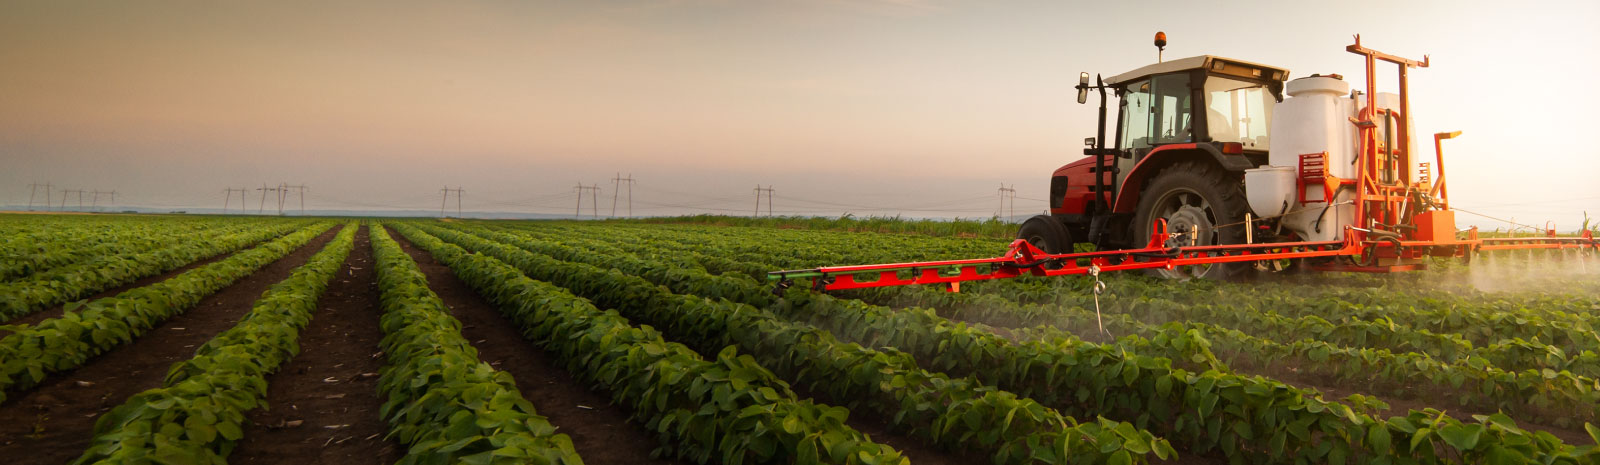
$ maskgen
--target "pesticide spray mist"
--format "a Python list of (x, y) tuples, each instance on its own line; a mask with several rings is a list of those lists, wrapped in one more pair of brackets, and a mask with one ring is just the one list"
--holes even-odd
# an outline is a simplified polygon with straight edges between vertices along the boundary
[(1467, 286), (1485, 293), (1527, 292), (1550, 293), (1570, 293), (1600, 295), (1600, 256), (1592, 249), (1575, 249), (1494, 251), (1479, 253), (1472, 264), (1465, 266), (1452, 266), (1440, 273), (1449, 283)]

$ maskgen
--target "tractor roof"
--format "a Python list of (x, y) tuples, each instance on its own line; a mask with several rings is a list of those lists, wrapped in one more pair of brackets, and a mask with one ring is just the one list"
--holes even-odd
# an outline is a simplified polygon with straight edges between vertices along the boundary
[(1255, 70), (1264, 71), (1258, 76), (1271, 79), (1273, 72), (1282, 72), (1279, 82), (1287, 78), (1289, 73), (1287, 69), (1259, 64), (1236, 59), (1206, 55), (1171, 60), (1149, 65), (1127, 72), (1113, 76), (1105, 80), (1106, 84), (1113, 85), (1157, 74), (1162, 74), (1200, 68), (1211, 68), (1216, 61), (1225, 62), (1220, 72), (1224, 74), (1238, 74), (1248, 76)]

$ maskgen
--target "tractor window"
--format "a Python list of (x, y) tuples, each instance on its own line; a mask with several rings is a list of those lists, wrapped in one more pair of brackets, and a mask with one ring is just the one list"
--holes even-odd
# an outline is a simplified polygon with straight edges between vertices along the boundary
[(1151, 93), (1152, 87), (1150, 81), (1138, 81), (1129, 85), (1122, 98), (1122, 108), (1121, 112), (1123, 136), (1120, 148), (1150, 148), (1149, 131), (1152, 99)]
[(1123, 95), (1122, 123), (1123, 133), (1121, 148), (1147, 148), (1160, 144), (1189, 142), (1193, 140), (1191, 133), (1191, 91), (1187, 74), (1171, 74), (1129, 84)]
[(1189, 84), (1188, 73), (1159, 76), (1154, 78), (1156, 103), (1155, 112), (1152, 116), (1153, 126), (1152, 136), (1156, 143), (1178, 143), (1191, 142), (1190, 130), (1191, 100), (1192, 93)]
[(1213, 141), (1222, 142), (1241, 142), (1246, 149), (1264, 150), (1268, 147), (1270, 123), (1275, 99), (1264, 84), (1237, 80), (1211, 75), (1206, 81), (1205, 88), (1208, 131)]

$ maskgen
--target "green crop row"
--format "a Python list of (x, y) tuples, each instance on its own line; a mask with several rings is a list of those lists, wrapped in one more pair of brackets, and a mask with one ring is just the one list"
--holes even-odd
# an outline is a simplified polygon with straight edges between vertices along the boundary
[[(1552, 369), (1537, 365), (1521, 371), (1501, 370), (1485, 359), (1464, 355), (1455, 363), (1441, 362), (1422, 354), (1337, 346), (1331, 342), (1369, 336), (1377, 340), (1403, 333), (1392, 324), (1385, 326), (1362, 322), (1337, 328), (1313, 316), (1307, 320), (1325, 324), (1290, 327), (1274, 315), (1233, 308), (1225, 310), (1206, 304), (1179, 306), (1166, 301), (1144, 299), (1147, 305), (1121, 313), (1107, 312), (1113, 328), (1125, 335), (1130, 329), (1155, 341), (1126, 338), (1118, 343), (1138, 353), (1201, 362), (1212, 355), (1203, 349), (1208, 338), (1230, 353), (1231, 363), (1244, 363), (1252, 367), (1288, 363), (1311, 374), (1341, 378), (1363, 390), (1378, 388), (1409, 389), (1408, 395), (1416, 395), (1415, 387), (1436, 385), (1459, 393), (1461, 403), (1492, 411), (1499, 409), (1564, 427), (1595, 418), (1600, 405), (1600, 386), (1593, 378), (1567, 372), (1557, 349), (1549, 347)], [(876, 295), (900, 305), (935, 303), (955, 310), (940, 311), (1003, 326), (1048, 323), (1090, 333), (1097, 331), (1100, 318), (1081, 308), (1056, 305), (1018, 305), (998, 296), (945, 293), (924, 287), (870, 289), (855, 294)], [(1210, 324), (1198, 323), (1168, 323), (1162, 327), (1131, 320), (1130, 315), (1159, 319), (1159, 315), (1183, 312), (1234, 322), (1236, 326), (1277, 334), (1312, 334), (1310, 338), (1281, 343)], [(1530, 366), (1513, 364), (1519, 352), (1497, 347), (1473, 349), (1470, 343), (1455, 337), (1467, 353), (1500, 356), (1501, 366)], [(654, 244), (629, 237), (613, 241), (589, 240), (599, 244), (613, 243), (626, 250), (649, 250)], [(1407, 346), (1448, 339), (1448, 335), (1433, 335), (1425, 330), (1400, 345)], [(673, 251), (659, 256), (684, 257), (683, 252)], [(1052, 334), (1047, 327), (1032, 334)], [(1211, 368), (1224, 368), (1221, 363), (1211, 363)]]
[[(1537, 341), (1528, 341), (1517, 338), (1503, 339), (1487, 346), (1478, 346), (1457, 334), (1439, 334), (1426, 329), (1414, 329), (1385, 317), (1374, 320), (1346, 318), (1333, 322), (1316, 315), (1284, 316), (1273, 310), (1264, 310), (1248, 305), (1239, 305), (1234, 298), (1220, 303), (1196, 302), (1181, 303), (1142, 295), (1143, 286), (1118, 283), (1102, 298), (1101, 309), (1106, 314), (1125, 314), (1147, 324), (1157, 325), (1173, 321), (1198, 322), (1234, 329), (1256, 337), (1288, 343), (1295, 341), (1282, 339), (1283, 335), (1313, 339), (1336, 345), (1424, 354), (1447, 363), (1481, 363), (1477, 359), (1506, 370), (1533, 368), (1570, 371), (1577, 375), (1592, 378), (1600, 375), (1600, 355), (1587, 350), (1570, 357), (1559, 347)], [(945, 293), (923, 288), (871, 289), (853, 294), (871, 302), (893, 306), (925, 306), (935, 308), (947, 316), (984, 321), (1006, 321), (1001, 326), (1023, 326), (1053, 323), (1058, 316), (1073, 309), (1092, 308), (1091, 296), (1084, 292), (1060, 291), (1050, 304), (1025, 304), (1006, 293)]]
[[(775, 307), (796, 318), (808, 319), (834, 331), (852, 335), (875, 344), (896, 345), (947, 371), (967, 370), (998, 385), (1060, 408), (1098, 412), (1112, 418), (1131, 418), (1200, 453), (1217, 450), (1231, 460), (1249, 463), (1404, 463), (1475, 463), (1495, 457), (1519, 457), (1539, 463), (1586, 463), (1600, 456), (1595, 446), (1572, 447), (1546, 432), (1530, 432), (1512, 427), (1508, 417), (1475, 417), (1479, 423), (1465, 423), (1430, 409), (1383, 421), (1366, 414), (1377, 407), (1376, 402), (1359, 395), (1347, 398), (1354, 406), (1321, 400), (1319, 395), (1267, 379), (1212, 372), (1192, 373), (1168, 367), (1164, 360), (1115, 352), (1103, 346), (1072, 341), (1036, 341), (1016, 343), (945, 320), (927, 309), (889, 309), (791, 289), (785, 302)], [(1464, 431), (1475, 431), (1471, 442), (1454, 437)]]
[(387, 399), (379, 413), (390, 424), (390, 435), (409, 448), (400, 464), (512, 464), (517, 463), (582, 464), (567, 435), (556, 433), (556, 427), (537, 414), (533, 405), (521, 396), (509, 374), (496, 370), (477, 358), (477, 352), (460, 333), (460, 324), (429, 287), (422, 272), (380, 226), (369, 227), (383, 311), (380, 324), (385, 335), (380, 345), (387, 357), (387, 365), (380, 371), (379, 390)]
[[(1350, 434), (1354, 427), (1370, 426), (1372, 424), (1382, 423), (1340, 404), (1324, 403), (1320, 406), (1312, 402), (1313, 407), (1303, 407), (1298, 410), (1304, 411), (1313, 409), (1328, 413), (1330, 409), (1349, 413), (1343, 416), (1353, 419), (1364, 418), (1366, 422), (1356, 422), (1357, 424), (1322, 430), (1323, 436), (1335, 438), (1342, 436), (1347, 439), (1344, 444), (1336, 444), (1332, 441), (1321, 441), (1311, 448), (1311, 443), (1304, 443), (1309, 437), (1302, 438), (1288, 437), (1295, 436), (1294, 431), (1290, 430), (1288, 435), (1284, 435), (1286, 428), (1281, 427), (1293, 424), (1278, 423), (1280, 427), (1270, 427), (1270, 423), (1266, 424), (1267, 428), (1250, 428), (1252, 421), (1258, 423), (1260, 419), (1242, 418), (1233, 420), (1231, 431), (1221, 431), (1223, 428), (1215, 428), (1209, 425), (1226, 425), (1230, 422), (1207, 421), (1203, 418), (1194, 420), (1202, 420), (1192, 423), (1196, 426), (1206, 425), (1207, 432), (1214, 440), (1216, 436), (1226, 436), (1230, 433), (1237, 433), (1242, 429), (1245, 434), (1233, 437), (1235, 449), (1248, 449), (1255, 438), (1252, 430), (1277, 433), (1268, 442), (1268, 449), (1276, 449), (1280, 451), (1284, 448), (1291, 450), (1301, 449), (1296, 455), (1303, 459), (1309, 457), (1313, 460), (1325, 460), (1335, 457), (1348, 458), (1352, 453), (1371, 452), (1377, 452), (1372, 450), (1362, 451), (1363, 444), (1369, 449), (1373, 448), (1371, 444), (1365, 444), (1362, 435)], [(860, 331), (876, 333), (878, 335), (893, 333), (893, 328), (912, 328), (926, 326), (918, 319), (908, 317), (886, 318), (883, 324), (871, 324), (860, 319), (862, 314), (871, 314), (864, 308), (851, 310), (847, 315), (842, 315), (845, 321), (828, 327), (837, 331)], [(1557, 458), (1567, 456), (1563, 451), (1569, 448), (1561, 444), (1546, 433), (1531, 433), (1505, 430), (1510, 441), (1505, 444), (1538, 444), (1542, 446), (1529, 449), (1530, 455), (1544, 454), (1544, 456)], [(1293, 389), (1278, 383), (1274, 386), (1270, 385), (1264, 386), (1259, 385), (1251, 386), (1251, 379), (1247, 378), (1217, 374), (1211, 378), (1227, 381), (1238, 381), (1241, 388), (1246, 394), (1253, 390), (1258, 394), (1267, 393), (1278, 389), (1289, 390)], [(983, 346), (996, 348), (993, 350), (978, 350), (974, 353), (993, 352), (1005, 353), (1007, 344), (1002, 340), (998, 340), (991, 335), (975, 334), (975, 336), (963, 342), (976, 343), (965, 347)], [(982, 358), (968, 362), (956, 360), (951, 368), (956, 368), (958, 364), (970, 367), (981, 366), (987, 367), (999, 365), (1003, 366), (1008, 362), (1016, 362), (1018, 357), (991, 357), (986, 360)], [(921, 342), (925, 345), (926, 340), (934, 340), (946, 345), (939, 347), (933, 347), (925, 351), (915, 351), (936, 359), (942, 354), (959, 353), (963, 351), (950, 351), (954, 347), (963, 347), (959, 344), (950, 346), (951, 340), (938, 341), (936, 335), (931, 334)], [(1415, 458), (1440, 457), (1432, 447), (1426, 449), (1410, 450), (1397, 450), (1404, 453), (1398, 458)], [(1256, 401), (1267, 401), (1266, 407), (1270, 407), (1274, 404), (1288, 404), (1287, 407), (1293, 407), (1297, 403), (1304, 405), (1310, 399), (1305, 399), (1303, 395), (1295, 395), (1300, 400), (1286, 399), (1277, 403), (1269, 396), (1265, 399), (1256, 399)], [(888, 344), (896, 344), (903, 348), (917, 345), (918, 340), (914, 338), (887, 338), (887, 340), (875, 341)], [(811, 307), (802, 305), (796, 305), (795, 315), (805, 314), (816, 315), (822, 313)], [(1447, 457), (1453, 452), (1470, 455), (1479, 445), (1475, 443), (1465, 451), (1459, 450), (1451, 451), (1447, 449), (1443, 451)], [(1219, 395), (1227, 404), (1239, 402), (1240, 400), (1249, 401), (1251, 397), (1261, 396), (1242, 396), (1242, 399), (1228, 399)], [(1223, 442), (1219, 444), (1230, 457), (1238, 457), (1242, 456), (1230, 451), (1227, 443)], [(1313, 419), (1320, 417), (1325, 420), (1339, 418), (1335, 415), (1304, 415)], [(1455, 420), (1446, 417), (1436, 420), (1432, 420), (1435, 424), (1442, 422), (1448, 423)], [(1086, 395), (1104, 391), (1104, 389), (1093, 389), (1087, 391), (1080, 389)], [(1417, 446), (1421, 446), (1429, 441), (1425, 435), (1421, 440), (1417, 441)], [(1050, 391), (1050, 385), (1041, 385), (1036, 387), (1042, 391)], [(1131, 377), (1137, 379), (1139, 365), (1134, 365), (1135, 369)], [(1305, 428), (1312, 425), (1308, 424), (1299, 428), (1308, 432), (1315, 428)], [(954, 333), (961, 328), (957, 325), (947, 331)], [(1385, 454), (1376, 454), (1372, 455), (1377, 459), (1383, 459)], [(1120, 363), (1123, 372), (1128, 372), (1126, 364)], [(1272, 452), (1272, 456), (1277, 459), (1282, 452)], [(1145, 402), (1123, 402), (1142, 406)], [(1267, 418), (1275, 417), (1269, 408)], [(1297, 443), (1303, 443), (1300, 448), (1290, 447)], [(1317, 425), (1320, 426), (1338, 426), (1338, 422), (1334, 422), (1330, 425)], [(1104, 401), (1094, 402), (1102, 406), (1108, 403)], [(1199, 396), (1200, 401), (1205, 402), (1207, 397)], [(1487, 454), (1489, 449), (1485, 447), (1481, 453)], [(1243, 389), (1242, 386), (1250, 386), (1256, 389)], [(1285, 420), (1292, 419), (1292, 415), (1285, 415)], [(1047, 344), (1034, 344), (1035, 349), (1041, 345), (1050, 346)], [(1248, 406), (1249, 402), (1244, 402), (1240, 407)], [(1452, 445), (1448, 442), (1439, 442), (1443, 445)], [(903, 311), (900, 314), (916, 313)], [(1183, 402), (1177, 402), (1176, 405), (1182, 406)], [(1044, 368), (1050, 370), (1048, 363)], [(1028, 344), (1022, 344), (1016, 346), (1028, 346)], [(1264, 406), (1252, 406), (1258, 409)], [(927, 315), (932, 318), (939, 318), (935, 316)], [(864, 333), (863, 337), (871, 337)], [(1241, 413), (1249, 411), (1241, 409)], [(1245, 428), (1239, 428), (1240, 423)], [(1321, 444), (1331, 444), (1326, 447)], [(1211, 384), (1215, 387), (1215, 380)], [(1102, 360), (1108, 357), (1102, 356)], [(1080, 403), (1085, 399), (1079, 399)], [(1183, 428), (1180, 423), (1179, 429)], [(1150, 405), (1144, 408), (1149, 409)]]
[[(1334, 384), (1362, 392), (1392, 392), (1396, 397), (1437, 399), (1441, 395), (1455, 397), (1458, 404), (1484, 411), (1502, 411), (1524, 419), (1534, 419), (1560, 427), (1572, 427), (1586, 421), (1594, 421), (1600, 411), (1600, 384), (1591, 378), (1576, 376), (1569, 372), (1546, 369), (1529, 369), (1518, 372), (1503, 371), (1481, 359), (1471, 359), (1456, 363), (1445, 363), (1423, 354), (1376, 349), (1343, 347), (1311, 338), (1285, 343), (1249, 335), (1236, 330), (1198, 322), (1181, 323), (1173, 322), (1158, 326), (1142, 323), (1124, 314), (1103, 315), (1107, 328), (1119, 333), (1131, 332), (1159, 340), (1168, 334), (1192, 334), (1208, 342), (1210, 349), (1229, 366), (1238, 370), (1256, 372), (1276, 367), (1292, 368), (1303, 376), (1323, 379)], [(1067, 331), (1090, 332), (1097, 330), (1096, 316), (1089, 310), (1058, 308), (1060, 316), (1047, 326), (1013, 331), (1013, 337), (1051, 340), (1074, 337)]]
[[(1060, 305), (1015, 305), (996, 295), (969, 295), (961, 299), (944, 298), (943, 293), (923, 291), (921, 299), (889, 298), (897, 306), (928, 302), (961, 302), (938, 310), (939, 315), (1009, 327), (1024, 324), (1044, 324), (1053, 327), (1025, 330), (1034, 337), (1072, 337), (1054, 333), (1064, 329), (1081, 334), (1097, 332), (1101, 320), (1115, 333), (1161, 338), (1165, 335), (1196, 334), (1210, 343), (1211, 350), (1233, 368), (1256, 370), (1277, 366), (1292, 367), (1307, 375), (1327, 378), (1364, 393), (1385, 390), (1403, 398), (1433, 395), (1438, 388), (1454, 396), (1459, 404), (1490, 411), (1501, 410), (1525, 419), (1537, 419), (1556, 426), (1567, 427), (1594, 420), (1600, 412), (1600, 381), (1561, 369), (1533, 367), (1517, 371), (1504, 370), (1483, 357), (1465, 356), (1453, 360), (1436, 358), (1424, 353), (1341, 346), (1316, 333), (1302, 339), (1302, 334), (1279, 329), (1275, 338), (1264, 338), (1236, 329), (1258, 320), (1244, 315), (1232, 320), (1239, 324), (1230, 326), (1174, 318), (1165, 324), (1146, 323), (1144, 319), (1165, 320), (1155, 315), (1177, 312), (1221, 315), (1229, 311), (1209, 308), (1209, 304), (1196, 304), (1183, 308), (1166, 301), (1154, 301), (1133, 310), (1106, 311), (1102, 316), (1081, 307)], [(1152, 350), (1143, 350), (1146, 354), (1165, 355)], [(918, 295), (908, 289), (902, 296)]]
[[(1142, 298), (1157, 297), (1182, 303), (1239, 301), (1242, 295), (1257, 308), (1314, 313), (1336, 323), (1353, 317), (1373, 321), (1383, 320), (1405, 326), (1428, 329), (1438, 333), (1460, 333), (1468, 340), (1487, 346), (1505, 345), (1504, 350), (1520, 351), (1523, 344), (1536, 351), (1552, 346), (1574, 354), (1579, 361), (1595, 358), (1580, 352), (1593, 350), (1600, 341), (1592, 331), (1600, 311), (1600, 300), (1541, 297), (1534, 301), (1505, 301), (1494, 294), (1466, 300), (1446, 295), (1419, 295), (1403, 289), (1358, 289), (1322, 286), (1285, 286), (1274, 288), (1223, 283), (1187, 283), (1182, 287), (1135, 278), (1116, 281), (1114, 287), (1134, 286)], [(893, 247), (876, 238), (855, 237), (830, 241), (810, 240), (796, 243), (787, 237), (795, 235), (793, 231), (761, 230), (759, 238), (736, 229), (715, 232), (682, 230), (650, 231), (614, 228), (645, 237), (668, 237), (686, 244), (719, 244), (722, 256), (785, 268), (802, 268), (825, 264), (853, 264), (915, 260), (931, 254), (911, 253), (929, 247), (923, 244), (912, 248)], [(973, 284), (965, 291), (996, 292), (1015, 301), (1045, 303), (1060, 295), (1057, 277), (1047, 285), (1025, 279)], [(950, 258), (971, 258), (996, 254), (1001, 248), (991, 252)], [(1507, 361), (1540, 354), (1508, 354)], [(1546, 368), (1584, 370), (1577, 366), (1541, 366)]]
[[(625, 270), (680, 293), (702, 295), (707, 285), (711, 290), (732, 300), (761, 308), (767, 307), (772, 302), (763, 282), (743, 275), (735, 268), (753, 268), (761, 265), (722, 259), (690, 251), (684, 251), (655, 242), (627, 237), (612, 241), (580, 235), (549, 235), (535, 231), (521, 231), (526, 235), (542, 238), (544, 243), (567, 243), (587, 248), (588, 252), (577, 252), (557, 246), (529, 245), (561, 259), (616, 266), (619, 257), (636, 256), (647, 261), (637, 262)], [(1228, 371), (1227, 367), (1209, 350), (1209, 343), (1196, 332), (1181, 330), (1154, 332), (1149, 340), (1135, 335), (1116, 340), (1114, 344), (1131, 352), (1168, 358), (1177, 365), (1202, 371), (1209, 369)], [(724, 275), (701, 279), (698, 287), (683, 277), (716, 273), (713, 268), (723, 272), (734, 271), (734, 275)]]
[(232, 252), (303, 226), (304, 222), (275, 224), (265, 228), (236, 227), (219, 234), (203, 235), (200, 240), (186, 241), (149, 253), (106, 256), (93, 260), (34, 274), (24, 279), (0, 284), (0, 317), (7, 320), (92, 294), (106, 289), (171, 270), (207, 257)]
[[(1141, 400), (1127, 396), (1139, 393), (1111, 382), (1125, 379), (1125, 371), (1137, 380), (1142, 368), (1148, 377), (1151, 372), (1171, 371), (1168, 361), (1148, 356), (1129, 356), (1098, 345), (1080, 344), (1075, 348), (1001, 344), (1004, 340), (961, 324), (953, 326), (930, 312), (900, 312), (890, 325), (887, 318), (869, 318), (887, 313), (885, 308), (866, 305), (841, 312), (833, 312), (842, 309), (809, 302), (832, 302), (832, 300), (803, 300), (803, 305), (786, 305), (795, 302), (795, 291), (801, 296), (825, 299), (792, 289), (788, 302), (778, 307), (788, 312), (778, 312), (805, 320), (806, 316), (836, 316), (828, 321), (813, 320), (838, 335), (876, 347), (891, 345), (923, 356), (922, 361), (934, 360), (934, 365), (948, 372), (960, 370), (993, 382), (1004, 382), (993, 375), (1007, 370), (1027, 372), (1031, 363), (1038, 364), (1033, 377), (1023, 375), (1024, 379), (1035, 380), (1035, 384), (996, 384), (1014, 391), (1027, 387), (1030, 398), (1051, 399), (1045, 403), (1055, 406), (1073, 406), (1084, 402), (1086, 396), (1097, 395), (1101, 401), (1079, 411), (1122, 416), (1145, 425), (1172, 421), (1171, 416), (1182, 410), (1160, 404), (1141, 405)], [(1205, 452), (1220, 444), (1226, 454), (1242, 457), (1231, 450), (1250, 444), (1253, 439), (1235, 437), (1189, 445), (1192, 451)], [(1006, 360), (993, 355), (1020, 347), (1035, 348), (1031, 360)], [(588, 252), (569, 257), (588, 256), (615, 265), (619, 257)], [(1108, 401), (1103, 396), (1122, 396), (1127, 411), (1115, 411), (1104, 406), (1115, 403), (1116, 399)], [(1101, 371), (1073, 379), (1066, 375), (1097, 368)], [(1075, 355), (1089, 356), (1084, 352), (1094, 353), (1093, 363), (1073, 359)], [(1163, 395), (1174, 394), (1173, 385), (1169, 379)], [(1329, 408), (1350, 410), (1341, 404), (1328, 404)], [(1193, 426), (1206, 427), (1196, 419), (1187, 419)], [(489, 235), (497, 240), (511, 240), (503, 236)], [(1076, 385), (1068, 390), (1061, 390), (1061, 385)], [(951, 339), (964, 339), (965, 344), (957, 344)], [(1178, 388), (1185, 384), (1179, 379)], [(981, 372), (975, 366), (984, 366)], [(1072, 396), (1081, 396), (1071, 402)]]
[[(1201, 283), (1180, 287), (1150, 281), (1130, 279), (1115, 283), (1114, 287), (1125, 288), (1122, 295), (1134, 295), (1141, 299), (1160, 299), (1183, 305), (1229, 302), (1229, 306), (1263, 313), (1271, 311), (1290, 318), (1313, 316), (1337, 323), (1361, 320), (1457, 336), (1482, 347), (1509, 340), (1539, 341), (1572, 354), (1600, 350), (1600, 334), (1595, 331), (1597, 320), (1565, 305), (1572, 299), (1507, 300), (1502, 296), (1488, 295), (1473, 299), (1454, 298), (1446, 294), (1424, 295), (1402, 290), (1387, 289), (1316, 288), (1309, 286), (1251, 286), (1229, 283)], [(1592, 300), (1581, 305), (1600, 309), (1600, 304)]]
[(33, 255), (66, 249), (81, 250), (121, 238), (176, 233), (192, 233), (247, 222), (261, 222), (265, 220), (193, 216), (186, 217), (49, 215), (28, 215), (0, 214), (0, 269), (10, 269), (12, 261), (28, 262)]
[(97, 420), (90, 446), (74, 464), (164, 463), (222, 464), (241, 436), (246, 413), (265, 404), (268, 376), (298, 352), (298, 332), (308, 324), (322, 294), (349, 254), (358, 225), (349, 224), (321, 251), (292, 272), (291, 276), (269, 288), (241, 321), (200, 347), (193, 358), (172, 365), (162, 387), (138, 393)]
[[(853, 399), (891, 419), (893, 424), (943, 447), (988, 451), (996, 463), (1137, 461), (1143, 462), (1147, 453), (1163, 459), (1174, 454), (1166, 442), (1126, 424), (1104, 420), (1081, 424), (1029, 399), (985, 387), (971, 379), (955, 379), (922, 370), (905, 354), (891, 350), (880, 351), (838, 342), (826, 332), (790, 323), (747, 305), (672, 294), (644, 279), (586, 264), (571, 263), (525, 251), (543, 245), (500, 233), (475, 230), (496, 240), (429, 227), (449, 241), (508, 261), (532, 276), (546, 279), (630, 314), (640, 316), (700, 344), (702, 351), (726, 344), (738, 344), (766, 364), (794, 378), (808, 379), (810, 388), (840, 399)], [(696, 278), (702, 286), (725, 282), (712, 276), (685, 270), (675, 283), (692, 286)], [(624, 256), (604, 256), (607, 266), (619, 269), (643, 269)], [(729, 289), (727, 295), (751, 295), (747, 290)]]
[(614, 311), (603, 312), (561, 288), (529, 278), (515, 268), (488, 256), (474, 254), (403, 224), (395, 227), (416, 245), (428, 251), (499, 308), (523, 330), (523, 334), (559, 356), (573, 375), (610, 392), (614, 400), (633, 409), (635, 418), (661, 437), (661, 454), (691, 459), (699, 463), (833, 463), (892, 464), (908, 462), (891, 448), (873, 443), (864, 435), (843, 424), (848, 410), (797, 400), (788, 386), (747, 355), (738, 355), (734, 346), (721, 349), (713, 360), (707, 360), (685, 346), (665, 341), (659, 332), (649, 327), (635, 327)]
[[(1545, 310), (1520, 309), (1506, 310), (1483, 304), (1437, 308), (1407, 303), (1408, 299), (1394, 298), (1383, 304), (1354, 303), (1334, 296), (1367, 295), (1363, 293), (1340, 291), (1327, 298), (1309, 299), (1298, 296), (1263, 296), (1277, 291), (1257, 292), (1247, 298), (1229, 298), (1222, 294), (1198, 292), (1203, 297), (1187, 296), (1164, 288), (1168, 287), (1138, 280), (1117, 284), (1119, 296), (1108, 299), (1108, 306), (1151, 318), (1197, 319), (1258, 334), (1304, 334), (1342, 345), (1424, 352), (1447, 361), (1476, 356), (1489, 359), (1499, 366), (1509, 369), (1526, 367), (1531, 362), (1535, 368), (1567, 369), (1590, 376), (1600, 374), (1600, 356), (1595, 353), (1600, 337), (1588, 321), (1560, 316), (1567, 314)], [(1063, 305), (1086, 304), (1083, 297), (1065, 296), (1057, 301)]]
[(67, 225), (51, 230), (46, 238), (23, 235), (9, 237), (0, 248), (0, 281), (5, 281), (85, 260), (103, 256), (143, 252), (157, 249), (171, 243), (173, 238), (197, 235), (204, 232), (207, 226), (224, 227), (228, 225), (214, 219), (158, 222), (148, 220), (134, 221), (108, 221)]
[(275, 240), (160, 282), (89, 302), (79, 309), (37, 324), (5, 327), (14, 331), (0, 340), (0, 402), (5, 400), (5, 392), (29, 389), (44, 380), (47, 375), (77, 368), (93, 357), (133, 340), (166, 320), (191, 308), (202, 299), (301, 247), (330, 227), (328, 223), (317, 223)]

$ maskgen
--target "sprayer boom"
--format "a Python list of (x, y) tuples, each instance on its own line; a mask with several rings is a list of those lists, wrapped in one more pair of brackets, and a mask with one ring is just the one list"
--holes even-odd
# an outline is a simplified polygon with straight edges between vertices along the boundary
[(813, 290), (841, 290), (919, 284), (938, 284), (956, 293), (961, 282), (1032, 276), (1082, 275), (1097, 272), (1201, 266), (1225, 263), (1324, 258), (1331, 259), (1313, 268), (1325, 271), (1394, 272), (1427, 269), (1423, 263), (1398, 264), (1426, 256), (1468, 258), (1472, 253), (1498, 250), (1575, 249), (1598, 253), (1600, 245), (1589, 230), (1576, 237), (1557, 237), (1552, 230), (1543, 237), (1478, 238), (1476, 227), (1465, 231), (1467, 238), (1442, 241), (1411, 241), (1388, 238), (1384, 240), (1278, 243), (1161, 248), (1171, 239), (1163, 223), (1144, 249), (1062, 254), (1048, 254), (1023, 239), (1014, 240), (1003, 255), (993, 258), (826, 267), (769, 272), (768, 279), (777, 282), (779, 292), (792, 285), (795, 279), (809, 279)]

